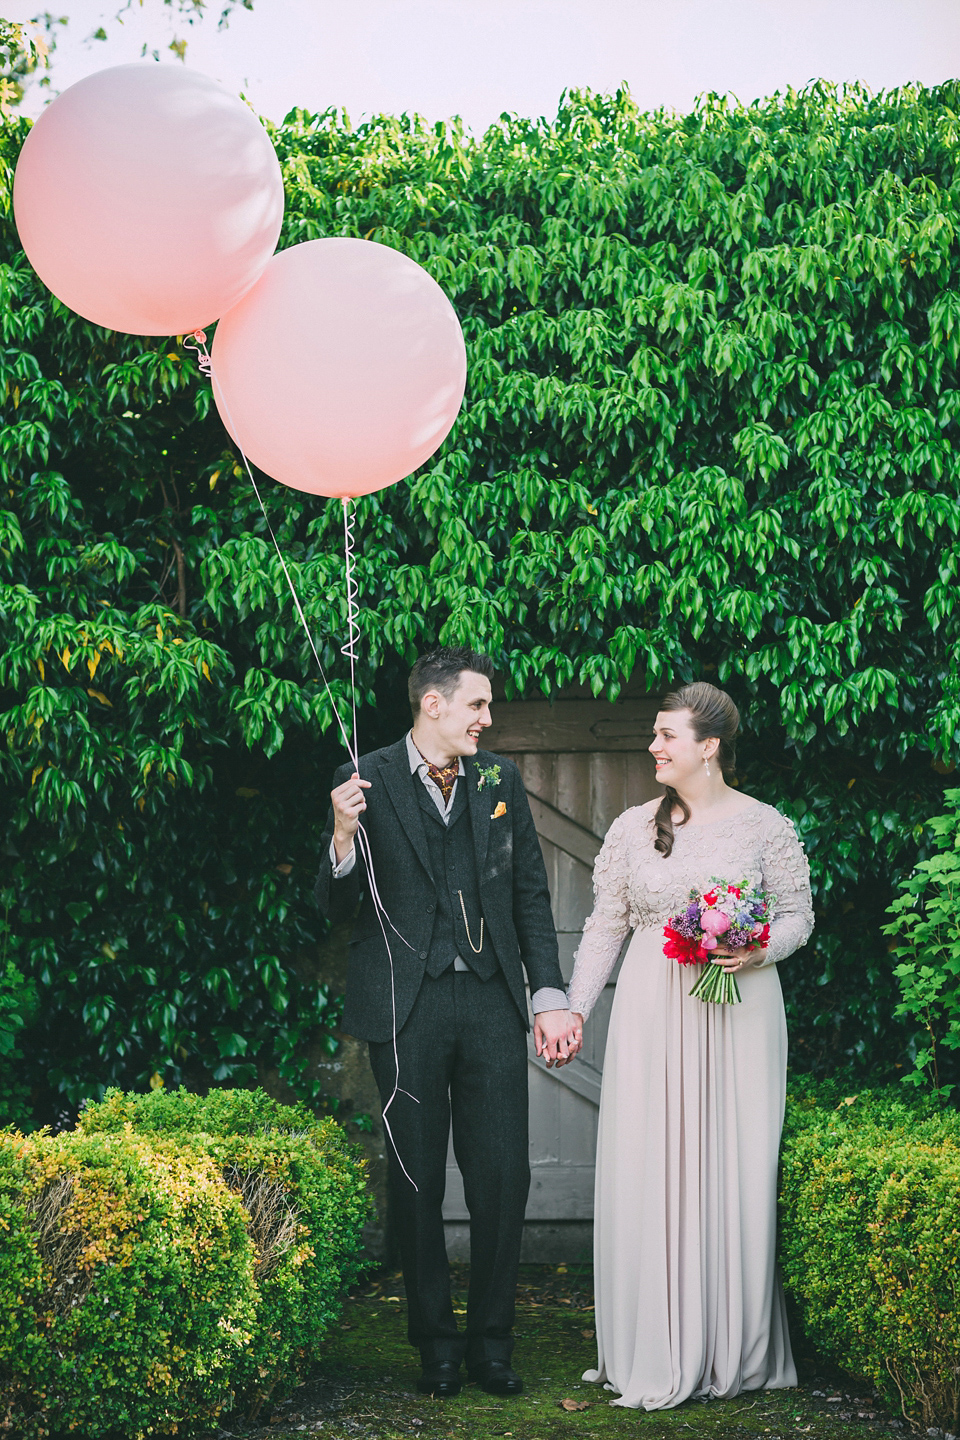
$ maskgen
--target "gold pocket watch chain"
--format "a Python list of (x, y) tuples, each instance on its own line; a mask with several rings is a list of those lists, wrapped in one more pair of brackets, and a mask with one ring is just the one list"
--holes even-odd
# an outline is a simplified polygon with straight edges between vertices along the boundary
[(480, 928), (480, 941), (479, 945), (474, 945), (472, 939), (466, 914), (462, 891), (457, 891), (460, 901), (467, 938), (473, 953), (480, 954), (483, 948), (484, 928), (484, 920), (481, 915)]

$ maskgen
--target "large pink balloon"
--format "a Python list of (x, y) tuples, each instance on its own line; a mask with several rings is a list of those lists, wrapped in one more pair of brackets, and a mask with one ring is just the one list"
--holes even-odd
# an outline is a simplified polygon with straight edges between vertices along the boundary
[(302, 243), (273, 257), (255, 288), (219, 322), (213, 346), (214, 394), (222, 419), (248, 456), (270, 476), (295, 489), (333, 497), (353, 497), (379, 490), (410, 474), (439, 447), (454, 422), (462, 402), (466, 376), (465, 346), (457, 316), (442, 290), (421, 266), (394, 249), (359, 239), (331, 238)]
[(197, 329), (233, 307), (258, 279), (275, 248), (283, 216), (283, 189), (279, 165), (269, 137), (249, 107), (205, 76), (179, 66), (146, 63), (105, 69), (69, 87), (42, 113), (27, 138), (17, 166), (14, 187), (15, 216), (23, 247), (41, 279), (64, 303), (98, 325), (137, 334), (170, 335)]

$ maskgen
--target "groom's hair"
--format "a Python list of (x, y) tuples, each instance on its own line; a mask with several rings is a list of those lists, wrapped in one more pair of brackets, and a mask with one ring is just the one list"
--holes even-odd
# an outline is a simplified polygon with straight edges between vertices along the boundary
[(492, 681), (495, 672), (492, 659), (487, 655), (475, 651), (468, 647), (439, 647), (418, 658), (411, 672), (408, 684), (408, 691), (411, 708), (414, 719), (419, 713), (423, 695), (431, 691), (439, 692), (446, 700), (450, 700), (458, 687), (461, 674), (465, 671), (481, 675)]

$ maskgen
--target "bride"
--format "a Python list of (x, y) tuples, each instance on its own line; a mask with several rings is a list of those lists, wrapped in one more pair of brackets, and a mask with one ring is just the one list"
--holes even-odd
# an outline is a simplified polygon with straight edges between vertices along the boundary
[[(666, 697), (651, 745), (664, 798), (626, 811), (612, 824), (595, 866), (595, 909), (585, 925), (568, 996), (570, 1009), (585, 1019), (604, 987), (628, 932), (634, 932), (618, 979), (605, 1054), (596, 1169), (595, 1256), (597, 1367), (583, 1375), (621, 1396), (613, 1404), (650, 1410), (675, 1406), (691, 1396), (730, 1397), (743, 1390), (794, 1386), (796, 1381), (775, 1254), (777, 1161), (784, 1107), (787, 1037), (777, 965), (806, 941), (813, 928), (808, 866), (791, 822), (775, 809), (732, 789), (739, 713), (727, 694), (701, 681)], [(766, 949), (734, 951), (719, 942), (712, 959), (737, 977), (742, 1004), (715, 1004), (688, 995), (700, 970), (664, 956), (663, 925), (687, 904), (690, 891), (706, 892), (714, 880), (750, 881), (777, 897)]]

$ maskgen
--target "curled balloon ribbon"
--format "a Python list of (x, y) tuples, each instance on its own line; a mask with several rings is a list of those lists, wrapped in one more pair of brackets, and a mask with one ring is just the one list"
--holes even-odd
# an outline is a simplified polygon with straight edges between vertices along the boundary
[[(236, 435), (236, 427), (227, 401), (217, 381), (204, 330), (198, 330), (182, 339), (183, 348), (194, 352), (201, 372), (217, 390), (279, 561), (343, 740), (355, 773), (359, 773), (359, 756), (356, 742), (357, 728), (355, 671), (360, 630), (358, 615), (358, 587), (354, 574), (355, 542), (355, 516), (350, 498), (343, 498), (345, 577), (347, 620), (347, 641), (340, 652), (350, 663), (351, 728), (348, 732), (327, 677), (292, 578), (263, 502), (251, 465)], [(400, 1086), (396, 1012), (395, 965), (386, 926), (411, 950), (415, 949), (396, 928), (389, 916), (378, 889), (369, 838), (361, 821), (357, 833), (357, 844), (366, 870), (369, 889), (388, 955), (391, 988), (392, 1042), (395, 1071), (394, 1087), (382, 1111), (384, 1129), (403, 1174), (417, 1192), (418, 1187), (404, 1164), (394, 1140), (388, 1114), (398, 1094), (403, 1094), (419, 1105), (419, 1099)]]
[[(347, 613), (347, 643), (341, 647), (341, 654), (349, 660), (350, 667), (352, 718), (352, 735), (357, 736), (356, 708), (355, 668), (357, 657), (357, 646), (360, 636), (357, 599), (358, 595), (358, 586), (353, 573), (353, 562), (356, 548), (355, 531), (355, 513), (351, 508), (351, 500), (343, 499), (345, 582)], [(351, 757), (356, 761), (356, 757), (351, 753)]]

